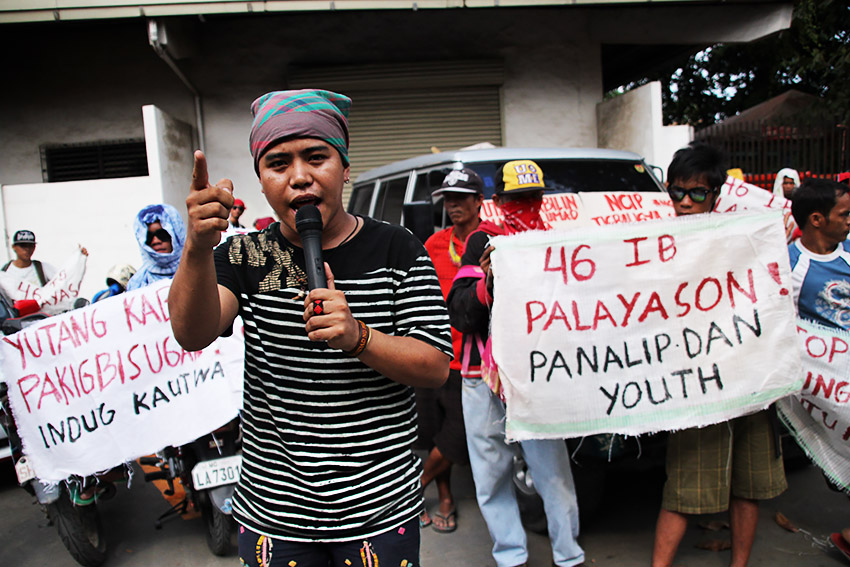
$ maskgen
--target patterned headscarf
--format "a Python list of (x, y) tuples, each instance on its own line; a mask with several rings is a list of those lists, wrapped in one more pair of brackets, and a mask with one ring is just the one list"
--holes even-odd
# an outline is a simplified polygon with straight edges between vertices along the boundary
[(331, 145), (340, 153), (344, 167), (349, 165), (348, 153), (349, 137), (347, 117), (351, 106), (351, 99), (343, 95), (323, 90), (308, 89), (271, 92), (256, 99), (252, 104), (253, 123), (250, 135), (250, 148), (254, 161), (255, 170), (259, 175), (259, 161), (266, 151), (281, 139), (295, 136), (321, 139)]
[[(136, 272), (127, 284), (127, 291), (140, 288), (161, 279), (173, 277), (177, 270), (186, 236), (186, 231), (183, 219), (176, 208), (167, 204), (155, 204), (144, 207), (136, 216), (133, 228), (143, 259), (142, 267)], [(170, 235), (173, 249), (171, 253), (158, 253), (146, 244), (148, 229), (148, 225), (158, 221)]]

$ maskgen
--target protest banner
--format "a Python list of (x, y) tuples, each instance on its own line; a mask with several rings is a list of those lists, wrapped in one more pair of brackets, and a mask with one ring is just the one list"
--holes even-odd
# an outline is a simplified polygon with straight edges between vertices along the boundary
[(507, 402), (507, 434), (511, 439), (566, 438), (599, 433), (635, 434), (708, 425), (760, 409), (801, 388), (801, 360), (796, 337), (796, 316), (790, 292), (791, 280), (781, 212), (691, 216), (653, 222), (609, 225), (587, 230), (533, 232), (495, 238), (492, 258), (495, 302), (492, 309), (493, 357), (498, 364)]
[(73, 474), (90, 475), (169, 446), (186, 444), (235, 418), (241, 405), (244, 344), (240, 331), (230, 338), (221, 338), (200, 352), (187, 352), (178, 345), (171, 332), (167, 303), (170, 280), (163, 280), (141, 289), (115, 296), (89, 306), (46, 319), (0, 341), (0, 366), (7, 385), (13, 415), (29, 462), (39, 479), (57, 482)]
[[(563, 229), (659, 219), (673, 217), (674, 213), (670, 199), (666, 194), (660, 192), (589, 192), (545, 194), (541, 214), (545, 221), (554, 228)], [(480, 218), (500, 224), (504, 218), (497, 206), (490, 200), (486, 200), (481, 207)]]
[[(572, 228), (647, 221), (675, 217), (670, 197), (665, 192), (605, 192), (551, 193), (544, 194), (544, 202), (541, 212), (542, 217), (553, 228), (566, 230)], [(780, 210), (787, 213), (784, 218), (786, 226), (795, 225), (790, 213), (791, 202), (787, 199), (733, 177), (728, 176), (712, 209), (716, 212), (731, 212)], [(503, 217), (497, 206), (489, 199), (482, 204), (480, 215), (483, 220), (501, 224)]]
[(81, 249), (78, 249), (54, 277), (42, 287), (18, 279), (7, 272), (0, 272), (0, 292), (12, 301), (31, 299), (37, 301), (42, 311), (47, 314), (54, 314), (63, 312), (72, 308), (74, 300), (79, 297), (80, 285), (85, 274), (87, 256), (83, 254)]
[(800, 392), (777, 402), (780, 417), (800, 445), (831, 481), (845, 491), (850, 491), (850, 401), (850, 333), (843, 330), (831, 329), (803, 320), (798, 320), (798, 335), (803, 361), (803, 371), (804, 381)]
[(713, 211), (724, 213), (732, 212), (778, 210), (783, 212), (783, 219), (788, 242), (797, 225), (791, 213), (791, 201), (783, 196), (776, 195), (771, 192), (754, 185), (746, 183), (740, 179), (728, 176), (715, 203)]

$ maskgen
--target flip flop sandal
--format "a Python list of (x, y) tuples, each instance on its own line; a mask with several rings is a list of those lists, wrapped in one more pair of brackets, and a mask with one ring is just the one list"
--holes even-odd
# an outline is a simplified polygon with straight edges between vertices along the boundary
[[(457, 528), (457, 512), (456, 507), (452, 507), (451, 511), (447, 514), (443, 515), (439, 510), (434, 513), (434, 516), (443, 520), (445, 527), (440, 527), (434, 522), (432, 526), (433, 530), (439, 533), (449, 533), (454, 532)], [(454, 518), (454, 526), (449, 523), (450, 518)]]
[(431, 515), (428, 515), (426, 520), (423, 520), (423, 514), (427, 514), (427, 511), (420, 514), (419, 519), (419, 523), (420, 529), (430, 526), (432, 524), (432, 520), (430, 516)]
[(850, 560), (850, 545), (845, 541), (840, 533), (832, 533), (829, 538), (831, 544), (849, 560)]

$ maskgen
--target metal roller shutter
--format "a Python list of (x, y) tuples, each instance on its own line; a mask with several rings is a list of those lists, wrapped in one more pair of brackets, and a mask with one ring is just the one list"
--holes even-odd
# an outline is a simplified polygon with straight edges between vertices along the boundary
[[(434, 147), (442, 151), (457, 149), (484, 141), (500, 146), (502, 138), (500, 90), (503, 75), (501, 62), (466, 62), (424, 63), (405, 65), (376, 65), (296, 72), (290, 81), (291, 88), (323, 88), (346, 94), (354, 100), (349, 120), (351, 171), (352, 180), (367, 169), (430, 152)], [(347, 204), (349, 185), (343, 198)]]

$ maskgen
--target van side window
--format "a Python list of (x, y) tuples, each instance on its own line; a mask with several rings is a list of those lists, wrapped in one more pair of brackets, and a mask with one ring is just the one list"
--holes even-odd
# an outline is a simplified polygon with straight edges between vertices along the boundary
[(422, 201), (431, 200), (431, 194), (441, 186), (443, 180), (450, 170), (449, 168), (443, 168), (417, 174), (412, 201)]
[(408, 176), (381, 182), (378, 189), (379, 192), (374, 214), (375, 218), (394, 224), (401, 224), (402, 207), (408, 182)]
[(374, 182), (362, 185), (358, 185), (353, 188), (348, 209), (350, 213), (365, 216), (369, 216), (372, 196), (375, 186)]

